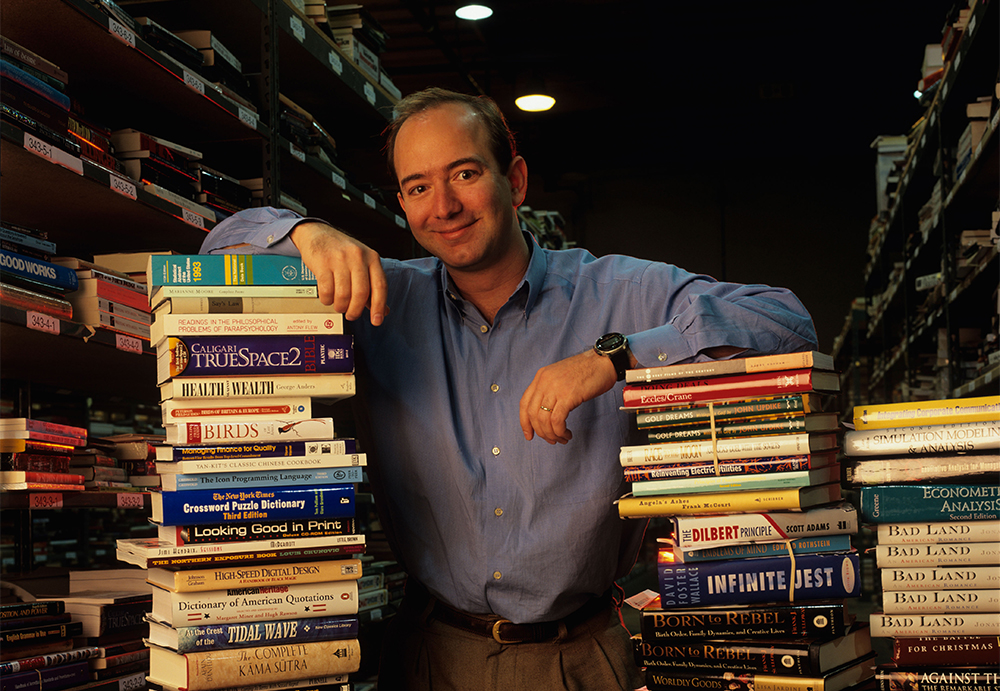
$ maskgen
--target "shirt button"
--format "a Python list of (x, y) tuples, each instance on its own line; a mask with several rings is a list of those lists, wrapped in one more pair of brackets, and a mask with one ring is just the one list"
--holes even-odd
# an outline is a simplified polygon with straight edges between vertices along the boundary
[(274, 237), (273, 235), (269, 235), (268, 237), (267, 235), (267, 243), (270, 244), (274, 242)]
[(493, 578), (496, 580), (500, 580), (502, 577), (502, 573), (499, 571), (495, 571), (493, 574)]
[(499, 447), (496, 447), (496, 446), (492, 448), (492, 452), (494, 456), (496, 456), (500, 455), (500, 451)]
[(667, 359), (667, 355), (665, 353), (661, 353), (657, 355), (659, 361), (664, 361)]
[(482, 333), (486, 333), (489, 329), (490, 328), (486, 325), (481, 325), (480, 329)]
[(495, 383), (490, 386), (492, 392), (494, 393), (498, 392), (500, 388), (498, 384)]
[(501, 517), (503, 514), (503, 509), (498, 507), (497, 509), (496, 507), (495, 512), (494, 512), (497, 517)]

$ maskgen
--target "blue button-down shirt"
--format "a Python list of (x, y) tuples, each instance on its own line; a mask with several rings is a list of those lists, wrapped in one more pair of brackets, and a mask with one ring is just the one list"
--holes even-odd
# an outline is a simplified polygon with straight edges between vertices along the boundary
[[(373, 455), (389, 506), (379, 507), (390, 522), (397, 552), (408, 572), (448, 604), (471, 613), (495, 613), (519, 623), (558, 619), (579, 607), (588, 597), (602, 593), (633, 564), (643, 523), (619, 520), (614, 502), (626, 490), (617, 453), (629, 440), (629, 413), (620, 410), (621, 385), (572, 411), (566, 423), (575, 436), (565, 446), (525, 440), (518, 418), (519, 400), (539, 368), (589, 349), (600, 335), (614, 331), (626, 334), (638, 362), (650, 365), (697, 361), (701, 350), (722, 344), (745, 348), (748, 355), (816, 348), (815, 333), (808, 313), (790, 292), (766, 286), (727, 284), (665, 264), (620, 256), (596, 258), (583, 249), (543, 250), (527, 235), (533, 253), (524, 278), (490, 325), (472, 304), (461, 297), (438, 259), (381, 260), (388, 279), (388, 316), (379, 328), (363, 318), (352, 323), (357, 348), (363, 353), (364, 383), (374, 433)], [(299, 219), (283, 212), (252, 210), (219, 225), (201, 248), (204, 253), (247, 242), (235, 251), (297, 253), (286, 234)]]

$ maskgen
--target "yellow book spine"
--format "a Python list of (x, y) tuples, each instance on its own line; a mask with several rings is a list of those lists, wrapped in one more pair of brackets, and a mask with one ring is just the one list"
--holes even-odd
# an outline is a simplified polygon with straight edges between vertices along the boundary
[(309, 562), (202, 569), (178, 571), (174, 573), (173, 587), (167, 588), (175, 592), (192, 592), (271, 585), (284, 585), (358, 579), (362, 573), (361, 560), (354, 558), (324, 562), (313, 563)]
[(675, 515), (690, 515), (704, 513), (738, 513), (801, 509), (800, 494), (801, 487), (788, 488), (750, 491), (744, 490), (731, 492), (686, 494), (663, 496), (623, 497), (618, 502), (619, 514), (621, 518), (636, 518)]
[(1000, 396), (985, 396), (965, 399), (946, 399), (930, 401), (855, 406), (853, 415), (855, 429), (877, 429), (986, 421), (994, 421), (1000, 419)]

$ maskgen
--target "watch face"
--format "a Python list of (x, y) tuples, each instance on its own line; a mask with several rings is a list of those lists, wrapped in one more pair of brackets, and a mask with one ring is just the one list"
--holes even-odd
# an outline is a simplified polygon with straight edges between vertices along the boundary
[(600, 351), (606, 353), (614, 352), (624, 346), (626, 342), (626, 337), (619, 333), (610, 333), (603, 336), (596, 342), (595, 347)]

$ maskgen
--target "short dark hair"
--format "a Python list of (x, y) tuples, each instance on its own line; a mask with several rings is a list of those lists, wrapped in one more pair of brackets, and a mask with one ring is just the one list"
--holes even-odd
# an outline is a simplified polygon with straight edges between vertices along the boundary
[(474, 96), (436, 87), (432, 87), (408, 95), (399, 101), (393, 109), (393, 119), (383, 132), (386, 136), (385, 151), (390, 173), (397, 178), (394, 162), (394, 146), (399, 131), (406, 120), (415, 115), (436, 107), (452, 103), (463, 104), (482, 118), (491, 152), (499, 165), (502, 172), (506, 172), (517, 153), (515, 139), (499, 107), (493, 99), (487, 96)]

